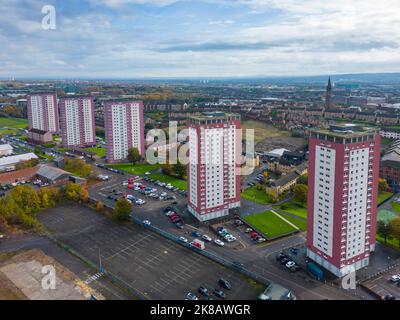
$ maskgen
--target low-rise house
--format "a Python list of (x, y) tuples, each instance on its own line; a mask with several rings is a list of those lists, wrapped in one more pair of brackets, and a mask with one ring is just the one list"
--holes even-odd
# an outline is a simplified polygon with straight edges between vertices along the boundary
[(7, 172), (15, 170), (17, 164), (22, 161), (27, 161), (33, 159), (38, 159), (38, 155), (37, 157), (34, 153), (25, 153), (27, 154), (22, 154), (10, 156), (5, 156), (1, 158), (0, 159), (0, 172)]
[(298, 166), (292, 171), (283, 176), (279, 179), (273, 182), (266, 188), (266, 192), (276, 197), (278, 197), (285, 192), (289, 190), (296, 184), (299, 177), (307, 173), (308, 164), (305, 162)]

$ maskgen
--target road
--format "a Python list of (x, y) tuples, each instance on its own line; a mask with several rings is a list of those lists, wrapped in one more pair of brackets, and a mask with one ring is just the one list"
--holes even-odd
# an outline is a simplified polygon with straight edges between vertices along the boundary
[[(358, 299), (361, 297), (356, 297), (350, 292), (343, 291), (312, 279), (304, 272), (300, 271), (294, 274), (287, 271), (274, 260), (275, 254), (285, 248), (303, 244), (305, 240), (303, 234), (299, 234), (269, 243), (259, 245), (249, 244), (244, 241), (245, 235), (236, 233), (235, 234), (232, 226), (229, 230), (238, 238), (238, 244), (228, 244), (224, 247), (219, 247), (212, 244), (207, 244), (207, 250), (228, 260), (241, 262), (250, 271), (263, 275), (267, 278), (288, 288), (293, 290), (296, 295), (299, 299)], [(178, 206), (182, 211), (182, 217), (186, 224), (184, 230), (177, 229), (165, 216), (162, 211), (169, 203), (145, 198), (141, 195), (148, 202), (145, 206), (133, 208), (133, 214), (137, 217), (143, 220), (150, 220), (152, 224), (168, 232), (177, 236), (183, 236), (191, 240), (191, 232), (198, 229), (202, 234), (206, 233), (213, 237), (217, 236), (211, 233), (210, 228), (206, 226), (200, 226), (186, 210), (186, 199), (178, 194)], [(95, 199), (102, 201), (111, 207), (115, 205), (115, 202), (106, 198), (107, 193), (112, 189), (119, 188), (123, 191), (134, 194), (135, 192), (122, 187), (121, 183), (127, 179), (129, 175), (122, 176), (113, 174), (108, 174), (112, 177), (110, 182), (97, 186), (90, 190), (90, 195)], [(365, 294), (366, 299), (371, 298)], [(145, 182), (146, 186), (151, 184)]]

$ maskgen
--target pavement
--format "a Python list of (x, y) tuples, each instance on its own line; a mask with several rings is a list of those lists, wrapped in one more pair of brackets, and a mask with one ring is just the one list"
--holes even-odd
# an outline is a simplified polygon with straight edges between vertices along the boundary
[[(229, 226), (228, 230), (237, 237), (238, 243), (227, 244), (223, 247), (219, 247), (213, 244), (206, 244), (206, 250), (230, 261), (237, 261), (242, 263), (246, 269), (264, 276), (268, 279), (284, 286), (289, 289), (293, 290), (298, 299), (309, 299), (313, 300), (328, 299), (360, 299), (363, 297), (355, 296), (352, 292), (348, 292), (334, 288), (327, 284), (315, 281), (304, 271), (300, 271), (294, 274), (287, 271), (274, 261), (271, 257), (275, 257), (276, 253), (288, 247), (302, 245), (305, 241), (304, 233), (301, 233), (270, 242), (256, 245), (249, 242), (244, 238), (248, 236), (242, 232), (236, 231), (233, 226)], [(150, 220), (152, 224), (178, 237), (183, 236), (188, 238), (190, 242), (193, 238), (191, 235), (192, 231), (198, 230), (203, 234), (205, 233), (216, 239), (217, 235), (206, 225), (200, 226), (190, 214), (186, 211), (186, 197), (178, 197), (178, 206), (182, 211), (182, 216), (186, 227), (182, 230), (177, 229), (163, 213), (163, 209), (171, 203), (168, 202), (148, 199), (143, 196), (139, 196), (147, 201), (146, 205), (139, 207), (133, 206), (133, 214), (137, 217), (143, 220)], [(114, 202), (105, 198), (105, 194), (114, 188), (124, 188), (124, 191), (136, 193), (128, 190), (120, 184), (128, 178), (128, 175), (116, 177), (111, 183), (105, 183), (104, 186), (98, 186), (94, 189), (90, 190), (90, 195), (94, 198), (102, 201), (111, 206), (114, 206)], [(270, 205), (260, 205), (244, 201), (244, 208), (255, 208), (254, 211), (261, 212), (269, 209)], [(362, 298), (371, 298), (366, 295)], [(151, 184), (145, 182), (146, 186)]]
[(92, 262), (101, 264), (104, 269), (111, 272), (124, 282), (128, 288), (144, 299), (172, 299), (183, 300), (188, 292), (197, 293), (198, 286), (204, 286), (211, 290), (218, 287), (218, 280), (222, 276), (232, 284), (232, 291), (224, 290), (229, 300), (240, 300), (255, 299), (266, 287), (255, 283), (241, 274), (218, 264), (182, 246), (140, 226), (131, 224), (118, 224), (106, 217), (86, 207), (75, 205), (64, 205), (47, 211), (39, 215), (39, 219), (58, 240), (72, 248)]

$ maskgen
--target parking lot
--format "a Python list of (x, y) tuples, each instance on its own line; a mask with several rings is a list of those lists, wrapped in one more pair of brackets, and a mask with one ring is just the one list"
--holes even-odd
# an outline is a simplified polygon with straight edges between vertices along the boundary
[(367, 288), (372, 292), (378, 297), (389, 299), (388, 298), (393, 296), (396, 300), (400, 299), (400, 280), (394, 281), (390, 278), (394, 275), (400, 275), (400, 267), (397, 267), (388, 272), (370, 280), (363, 282), (362, 285)]
[(226, 279), (232, 284), (232, 291), (224, 290), (227, 295), (227, 299), (255, 299), (264, 288), (260, 285), (254, 283), (240, 274), (219, 265), (195, 253), (144, 228), (134, 225), (120, 225), (97, 213), (85, 207), (73, 206), (65, 206), (49, 210), (38, 217), (42, 223), (61, 241), (92, 261), (102, 263), (104, 268), (118, 276), (141, 296), (150, 299), (184, 299), (189, 291), (201, 296), (197, 292), (198, 287), (206, 286), (211, 292), (213, 288), (222, 288), (217, 284), (221, 276)]

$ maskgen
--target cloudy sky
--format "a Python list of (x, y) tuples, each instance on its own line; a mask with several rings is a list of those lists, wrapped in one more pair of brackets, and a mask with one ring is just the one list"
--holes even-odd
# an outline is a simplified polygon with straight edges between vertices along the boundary
[[(102, 78), (182, 77), (225, 77), (282, 75), (289, 76), (349, 73), (400, 72), (400, 0), (394, 0), (153, 0), (0, 0), (1, 15), (0, 24), (0, 78), (16, 77), (41, 78), (45, 77)], [(41, 8), (46, 5), (53, 5), (56, 10), (56, 30), (43, 30)]]

